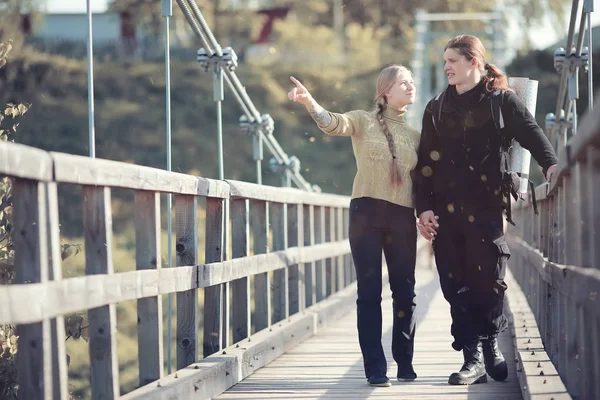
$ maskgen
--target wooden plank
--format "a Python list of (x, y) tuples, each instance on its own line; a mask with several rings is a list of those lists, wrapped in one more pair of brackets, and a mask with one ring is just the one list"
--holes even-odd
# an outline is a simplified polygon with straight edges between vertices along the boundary
[(53, 178), (53, 171), (52, 160), (48, 152), (35, 148), (10, 142), (0, 141), (0, 175), (6, 175), (11, 177), (35, 180), (38, 181), (51, 181)]
[[(509, 328), (514, 344), (514, 354), (517, 361), (517, 376), (524, 400), (542, 399), (549, 394), (556, 400), (571, 400), (570, 396), (548, 355), (544, 349), (544, 345), (533, 314), (525, 296), (509, 270), (505, 280), (511, 289), (508, 295), (505, 310), (511, 321)], [(505, 357), (508, 361), (511, 357), (505, 352)]]
[[(53, 399), (60, 400), (66, 400), (69, 395), (68, 387), (67, 358), (65, 343), (65, 332), (64, 319), (62, 315), (59, 315), (50, 321), (51, 327), (52, 347)], [(47, 222), (48, 253), (49, 257), (49, 281), (62, 281), (62, 262), (60, 252), (59, 221), (59, 215), (57, 185), (53, 182), (49, 182), (45, 184), (47, 196), (47, 211), (48, 215)]]
[[(195, 286), (193, 289), (177, 293), (177, 328), (176, 332), (177, 354), (177, 369), (182, 369), (198, 360), (198, 295)], [(198, 229), (197, 198), (192, 195), (175, 195), (175, 209), (176, 251), (176, 264), (178, 268), (182, 266), (193, 266), (197, 264), (198, 246)]]
[[(289, 315), (292, 315), (304, 309), (305, 302), (304, 297), (305, 290), (304, 287), (304, 265), (299, 263), (294, 263), (288, 267), (289, 273), (288, 283), (289, 285)], [(287, 208), (288, 218), (288, 246), (302, 248), (304, 231), (303, 224), (303, 206), (288, 204)]]
[[(271, 326), (271, 298), (270, 291), (271, 285), (270, 278), (268, 273), (261, 273), (254, 276), (254, 302), (255, 306), (253, 315), (254, 329), (254, 333)], [(250, 200), (251, 220), (251, 228), (253, 236), (254, 246), (253, 245), (255, 255), (268, 253), (269, 223), (269, 215), (266, 201), (258, 200)]]
[[(286, 250), (215, 263), (166, 269), (134, 271), (114, 274), (79, 277), (44, 283), (0, 286), (0, 303), (4, 305), (0, 310), (0, 323), (31, 323), (88, 308), (175, 292), (183, 292), (199, 288), (203, 288), (258, 274), (294, 266), (298, 263), (311, 262), (329, 257), (342, 256), (350, 252), (348, 240), (322, 244), (307, 248), (292, 247)], [(42, 291), (45, 295), (39, 296)]]
[(600, 184), (600, 151), (596, 148), (589, 148), (587, 159), (588, 167), (588, 174), (590, 181), (590, 189), (588, 193), (589, 196), (587, 200), (588, 212), (588, 217), (592, 227), (592, 231), (589, 236), (590, 248), (591, 249), (590, 256), (591, 261), (590, 265), (600, 270)]
[[(289, 314), (288, 297), (289, 293), (288, 280), (288, 268), (275, 270), (273, 273), (272, 292), (273, 295), (272, 302), (273, 313), (272, 318), (272, 323), (276, 323), (280, 321), (288, 318)], [(287, 205), (280, 203), (270, 203), (271, 219), (271, 225), (273, 237), (273, 251), (285, 250), (288, 246), (287, 213)]]
[[(328, 296), (332, 294), (337, 290), (336, 285), (336, 265), (337, 257), (331, 257), (326, 260), (326, 295)], [(326, 236), (325, 241), (329, 243), (335, 241), (336, 230), (335, 226), (336, 218), (336, 209), (330, 206), (327, 211)]]
[(571, 154), (572, 158), (577, 160), (585, 157), (587, 149), (595, 146), (596, 148), (600, 147), (600, 111), (596, 108), (591, 113), (587, 112), (579, 123), (578, 125), (577, 134), (572, 137), (569, 141), (569, 144), (571, 148)]
[[(345, 263), (345, 256), (337, 256), (337, 290), (340, 290), (346, 286)], [(339, 241), (346, 237), (344, 234), (344, 210), (341, 208), (336, 208), (336, 240)]]
[[(20, 284), (44, 282), (48, 280), (49, 269), (48, 264), (48, 236), (46, 187), (43, 182), (15, 179), (13, 183), (13, 202), (14, 206), (13, 223), (13, 241), (15, 253), (15, 283)], [(52, 355), (51, 335), (49, 322), (46, 318), (44, 321), (25, 325), (17, 325), (16, 332), (18, 339), (18, 350), (16, 358), (17, 380), (19, 387), (18, 395), (19, 399), (51, 399), (53, 394)]]
[[(392, 386), (387, 388), (373, 388), (367, 385), (363, 370), (362, 359), (356, 333), (356, 312), (350, 312), (335, 325), (319, 330), (318, 334), (294, 348), (216, 398), (220, 399), (281, 399), (285, 398), (304, 399), (394, 399), (451, 400), (466, 399), (513, 400), (522, 399), (513, 356), (507, 359), (509, 367), (509, 379), (504, 382), (494, 382), (490, 378), (488, 384), (467, 386), (451, 386), (447, 384), (448, 375), (461, 366), (462, 355), (450, 347), (450, 317), (447, 311), (447, 304), (437, 286), (435, 273), (419, 264), (418, 271), (427, 273), (417, 275), (417, 282), (425, 284), (417, 289), (417, 302), (424, 311), (418, 315), (419, 333), (415, 341), (415, 368), (420, 378), (409, 384), (392, 381)], [(391, 379), (396, 371), (396, 365), (392, 360), (390, 348), (391, 338), (392, 313), (386, 312), (384, 316), (384, 347), (388, 361), (388, 372)], [(505, 331), (500, 338), (500, 345), (505, 354), (511, 354), (513, 350), (510, 336)], [(387, 287), (384, 293), (384, 302), (392, 301)]]
[[(114, 304), (112, 304), (88, 310), (89, 328), (89, 344), (91, 371), (90, 375), (92, 399), (115, 399), (119, 397), (119, 374), (116, 344), (116, 312)], [(101, 187), (83, 186), (84, 208), (84, 229), (86, 257), (86, 275), (105, 274), (113, 274), (112, 241), (111, 193), (109, 188)]]
[[(315, 262), (315, 277), (316, 301), (319, 302), (326, 297), (326, 279), (325, 260), (319, 260)], [(325, 223), (325, 207), (320, 206), (315, 209), (314, 239), (315, 244), (320, 244), (325, 242), (325, 232), (326, 228)]]
[(565, 186), (567, 193), (566, 227), (566, 235), (568, 239), (566, 242), (567, 251), (567, 255), (565, 259), (565, 264), (581, 266), (583, 261), (582, 257), (583, 247), (583, 226), (584, 220), (582, 216), (582, 211), (586, 204), (586, 199), (581, 196), (582, 180), (582, 164), (576, 164), (571, 169), (571, 175), (565, 181)]
[[(204, 336), (203, 353), (204, 357), (219, 351), (222, 347), (225, 331), (227, 327), (223, 326), (225, 306), (226, 293), (224, 293), (224, 285), (217, 285), (208, 287), (204, 291)], [(228, 222), (227, 207), (224, 200), (206, 198), (206, 205), (205, 250), (205, 262), (218, 262), (226, 259), (226, 223)], [(223, 267), (217, 267), (216, 272), (222, 271)]]
[(161, 379), (158, 383), (154, 383), (135, 390), (121, 397), (122, 400), (164, 400), (194, 398), (213, 398), (228, 388), (236, 384), (298, 345), (324, 328), (334, 325), (351, 310), (355, 309), (355, 298), (356, 286), (353, 285), (316, 306), (308, 309), (303, 313), (291, 316), (289, 320), (275, 326), (272, 330), (266, 329), (251, 336), (251, 340), (243, 345), (228, 347), (218, 354), (210, 356), (186, 368)]
[[(306, 307), (316, 304), (316, 293), (315, 270), (315, 262), (313, 261), (304, 264), (304, 279)], [(315, 243), (315, 229), (314, 206), (310, 205), (303, 205), (304, 227), (304, 232), (303, 234), (305, 247), (312, 247)]]
[(230, 185), (231, 195), (232, 198), (247, 198), (245, 199), (291, 204), (301, 204), (319, 206), (347, 207), (350, 201), (350, 197), (337, 195), (318, 193), (313, 193), (298, 189), (276, 187), (232, 180), (225, 181)]
[[(573, 266), (567, 266), (559, 265), (546, 261), (538, 250), (535, 250), (521, 239), (509, 235), (508, 240), (512, 251), (516, 254), (523, 254), (526, 260), (540, 272), (541, 278), (551, 286), (556, 292), (568, 297), (578, 304), (586, 304), (592, 309), (598, 311), (596, 315), (600, 315), (600, 307), (598, 307), (600, 300), (595, 294), (600, 293), (600, 270)], [(554, 302), (552, 298), (549, 301)]]
[[(250, 281), (248, 277), (244, 277), (230, 282), (230, 287), (232, 294), (232, 320), (233, 342), (236, 343), (249, 337), (251, 324), (250, 296), (251, 292), (250, 285)], [(231, 207), (232, 233), (232, 259), (249, 256), (250, 236), (249, 213), (249, 202), (245, 199), (232, 199), (230, 203)]]
[(229, 198), (229, 187), (225, 182), (147, 167), (116, 161), (59, 153), (50, 152), (54, 161), (55, 181), (59, 183), (69, 183), (73, 184), (107, 186), (179, 194), (204, 196), (218, 198)]
[[(164, 354), (163, 349), (162, 304), (162, 297), (158, 295), (137, 300), (138, 328), (138, 348), (139, 382), (141, 386), (163, 377)], [(160, 193), (137, 191), (135, 195), (136, 270), (155, 270), (161, 268), (161, 229), (160, 206)]]

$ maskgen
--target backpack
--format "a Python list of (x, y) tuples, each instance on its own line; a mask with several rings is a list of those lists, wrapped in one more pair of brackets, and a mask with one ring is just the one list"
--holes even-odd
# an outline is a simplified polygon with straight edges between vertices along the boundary
[[(535, 215), (538, 215), (537, 204), (535, 194), (535, 188), (533, 182), (528, 179), (529, 174), (512, 171), (510, 167), (510, 152), (515, 138), (509, 138), (504, 132), (505, 125), (501, 107), (504, 101), (504, 96), (505, 90), (495, 90), (489, 98), (490, 108), (492, 118), (496, 131), (501, 138), (501, 158), (500, 167), (502, 179), (501, 190), (503, 206), (506, 211), (506, 218), (508, 222), (515, 226), (512, 216), (511, 207), (511, 195), (516, 202), (519, 198), (517, 189), (520, 185), (520, 178), (524, 178), (528, 180), (532, 196), (532, 202)], [(446, 89), (440, 93), (431, 101), (432, 121), (434, 128), (437, 132), (442, 113), (442, 106), (446, 93)]]

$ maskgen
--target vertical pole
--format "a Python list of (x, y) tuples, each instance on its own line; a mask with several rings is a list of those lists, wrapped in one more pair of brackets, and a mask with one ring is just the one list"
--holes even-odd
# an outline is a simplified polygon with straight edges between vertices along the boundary
[(91, 158), (95, 158), (95, 139), (94, 116), (94, 101), (93, 68), (93, 40), (92, 21), (91, 0), (86, 0), (87, 7), (88, 29), (87, 47), (88, 67), (88, 109), (89, 143), (89, 154)]
[(223, 144), (222, 121), (222, 102), (224, 98), (223, 77), (223, 72), (219, 64), (215, 62), (213, 73), (213, 91), (214, 101), (216, 102), (217, 124), (218, 146), (218, 163), (219, 179), (224, 180), (223, 151)]
[(253, 151), (254, 159), (256, 163), (257, 182), (260, 186), (262, 183), (262, 164), (261, 164), (263, 157), (263, 143), (261, 134), (259, 132), (255, 132), (252, 139)]
[[(172, 166), (171, 153), (171, 98), (170, 93), (171, 89), (170, 68), (170, 18), (172, 15), (172, 0), (162, 0), (162, 14), (165, 18), (165, 56), (166, 90), (166, 142), (167, 164), (167, 171), (171, 171)], [(167, 338), (167, 374), (171, 374), (172, 362), (172, 293), (168, 293)], [(168, 268), (172, 268), (172, 195), (170, 192), (167, 197), (167, 218), (168, 240), (167, 248), (168, 250)]]
[(593, 64), (592, 55), (593, 51), (592, 46), (592, 23), (591, 14), (594, 10), (594, 0), (585, 0), (584, 6), (587, 13), (587, 27), (588, 25), (587, 36), (589, 57), (588, 74), (588, 107), (589, 111), (593, 111)]

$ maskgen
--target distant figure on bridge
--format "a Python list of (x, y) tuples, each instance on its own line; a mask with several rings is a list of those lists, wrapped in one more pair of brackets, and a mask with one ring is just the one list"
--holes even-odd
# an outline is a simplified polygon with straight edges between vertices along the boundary
[[(552, 146), (524, 104), (508, 86), (507, 78), (496, 66), (485, 61), (485, 49), (478, 37), (462, 34), (449, 41), (444, 51), (445, 69), (449, 85), (443, 92), (428, 103), (423, 117), (416, 196), (416, 206), (419, 217), (419, 230), (426, 239), (434, 239), (433, 246), (443, 294), (450, 305), (452, 320), (453, 349), (463, 351), (464, 361), (460, 371), (449, 376), (449, 384), (470, 384), (487, 382), (486, 371), (494, 380), (502, 381), (507, 378), (507, 366), (498, 346), (497, 335), (506, 328), (507, 321), (503, 313), (504, 294), (507, 287), (504, 281), (507, 263), (510, 253), (504, 236), (502, 216), (511, 188), (519, 178), (508, 169), (508, 149), (514, 139), (531, 152), (549, 180), (556, 167), (557, 159)], [(500, 129), (495, 121), (503, 121), (504, 128)]]
[(403, 66), (389, 66), (381, 72), (377, 81), (376, 108), (372, 111), (355, 110), (342, 114), (328, 112), (314, 100), (308, 90), (296, 78), (290, 77), (296, 86), (288, 95), (289, 99), (304, 105), (321, 130), (327, 135), (351, 137), (357, 168), (350, 207), (349, 239), (358, 282), (357, 317), (359, 341), (363, 357), (365, 374), (369, 384), (373, 386), (391, 386), (387, 374), (387, 363), (382, 346), (382, 249), (385, 254), (393, 300), (393, 324), (392, 355), (398, 366), (397, 380), (413, 380), (417, 377), (412, 365), (415, 332), (414, 299), (416, 252), (416, 219), (414, 209), (412, 173), (417, 164), (417, 153), (421, 134), (407, 124), (404, 117), (409, 104), (413, 104), (415, 99), (415, 88), (411, 72)]

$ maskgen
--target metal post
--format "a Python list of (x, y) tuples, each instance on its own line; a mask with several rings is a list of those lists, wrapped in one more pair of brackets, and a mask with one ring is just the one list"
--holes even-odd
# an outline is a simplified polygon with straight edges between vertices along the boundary
[(86, 0), (87, 9), (88, 27), (87, 49), (88, 65), (88, 109), (89, 143), (89, 153), (90, 157), (95, 158), (95, 138), (94, 115), (94, 106), (93, 61), (93, 41), (92, 18), (92, 14), (90, 0)]
[(219, 180), (224, 180), (223, 149), (222, 115), (222, 102), (224, 99), (223, 74), (221, 67), (218, 63), (215, 62), (213, 72), (213, 96), (216, 103), (217, 122), (218, 150), (218, 160)]
[(592, 42), (592, 23), (591, 14), (594, 10), (594, 0), (585, 0), (584, 7), (587, 12), (587, 27), (588, 25), (587, 38), (588, 43), (587, 45), (589, 53), (588, 70), (588, 108), (590, 112), (593, 110), (593, 80), (592, 55), (593, 51)]
[(253, 153), (254, 159), (256, 163), (257, 181), (258, 184), (262, 184), (262, 171), (263, 149), (263, 143), (262, 136), (258, 133), (253, 135), (252, 139)]
[[(170, 93), (171, 89), (170, 68), (170, 18), (172, 15), (172, 0), (162, 0), (162, 14), (165, 18), (165, 61), (166, 83), (166, 142), (167, 164), (167, 171), (171, 171), (172, 166), (171, 153), (171, 98)], [(167, 339), (167, 374), (171, 374), (172, 348), (172, 293), (168, 293)], [(172, 268), (172, 193), (167, 194), (167, 215), (168, 237), (168, 268)]]

